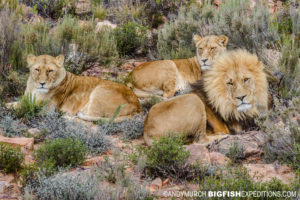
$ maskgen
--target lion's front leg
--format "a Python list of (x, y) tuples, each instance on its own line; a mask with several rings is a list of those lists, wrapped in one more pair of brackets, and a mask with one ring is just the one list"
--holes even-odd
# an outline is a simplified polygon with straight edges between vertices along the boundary
[(221, 119), (217, 118), (213, 112), (210, 108), (206, 107), (206, 115), (208, 123), (213, 129), (213, 133), (214, 135), (225, 134), (230, 134), (230, 132), (227, 126)]

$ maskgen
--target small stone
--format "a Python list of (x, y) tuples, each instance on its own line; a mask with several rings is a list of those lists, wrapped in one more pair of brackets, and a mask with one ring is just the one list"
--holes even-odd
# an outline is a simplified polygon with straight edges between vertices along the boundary
[(211, 152), (210, 154), (211, 164), (214, 164), (223, 166), (229, 164), (230, 160), (230, 159), (223, 154), (222, 154), (218, 152)]
[(210, 159), (210, 155), (208, 150), (204, 145), (195, 143), (196, 144), (187, 145), (186, 148), (190, 153), (190, 155), (187, 161), (187, 163), (192, 164), (196, 164), (198, 162), (205, 165), (210, 165), (211, 161)]
[(103, 29), (107, 28), (111, 29), (115, 29), (117, 26), (118, 25), (114, 24), (107, 20), (106, 20), (99, 22), (96, 24), (95, 31), (97, 33), (101, 32)]
[(32, 150), (33, 148), (34, 142), (34, 138), (29, 138), (21, 137), (11, 138), (5, 137), (1, 135), (0, 136), (0, 142), (7, 144), (9, 144), (13, 146), (21, 147), (27, 150)]
[(31, 128), (30, 130), (29, 128), (27, 132), (32, 135), (35, 136), (36, 136), (40, 134), (40, 130), (36, 128)]
[(166, 179), (162, 182), (162, 186), (163, 186), (167, 185), (170, 181), (170, 179), (168, 178)]
[(86, 159), (84, 163), (83, 162), (82, 166), (91, 166), (96, 164), (102, 161), (103, 159), (103, 157), (101, 156), (97, 156), (99, 157), (94, 157)]
[(6, 188), (9, 188), (10, 184), (8, 182), (4, 181), (0, 181), (0, 194), (6, 192), (4, 191), (8, 189)]
[(162, 180), (159, 178), (157, 178), (153, 180), (150, 186), (150, 191), (156, 191), (162, 188)]

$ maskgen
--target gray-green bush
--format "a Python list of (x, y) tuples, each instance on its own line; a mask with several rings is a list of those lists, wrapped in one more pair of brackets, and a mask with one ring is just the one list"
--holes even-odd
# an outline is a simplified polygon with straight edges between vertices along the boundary
[(34, 126), (41, 130), (46, 132), (46, 138), (52, 139), (61, 138), (67, 138), (69, 137), (74, 139), (78, 138), (85, 144), (92, 153), (101, 153), (107, 151), (111, 146), (110, 142), (103, 133), (99, 132), (94, 132), (88, 127), (80, 123), (70, 121), (62, 117), (60, 113), (56, 112), (53, 108), (47, 114), (42, 117)]
[(186, 58), (195, 56), (195, 46), (192, 40), (193, 34), (198, 33), (201, 22), (199, 13), (199, 9), (196, 7), (189, 8), (181, 7), (178, 12), (178, 16), (173, 18), (168, 23), (164, 24), (163, 28), (158, 32), (158, 43), (157, 41), (158, 58), (165, 59)]
[(300, 169), (300, 133), (299, 125), (300, 123), (299, 106), (300, 101), (299, 96), (290, 101), (288, 106), (281, 105), (276, 98), (275, 101), (275, 108), (265, 115), (260, 116), (256, 121), (262, 130), (267, 133), (266, 144), (264, 148), (264, 157), (267, 162), (273, 162), (277, 160), (280, 162), (289, 163), (296, 170)]

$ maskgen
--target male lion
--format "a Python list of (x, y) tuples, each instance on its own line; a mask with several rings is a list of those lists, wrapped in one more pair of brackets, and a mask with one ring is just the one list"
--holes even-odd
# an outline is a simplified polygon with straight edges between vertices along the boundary
[(263, 65), (256, 56), (249, 53), (244, 50), (236, 50), (225, 53), (217, 59), (212, 69), (205, 73), (200, 81), (192, 85), (194, 89), (192, 93), (183, 95), (164, 102), (158, 103), (151, 108), (145, 122), (144, 131), (144, 138), (147, 145), (151, 145), (154, 138), (158, 138), (165, 135), (169, 132), (185, 134), (193, 137), (195, 142), (210, 143), (214, 136), (208, 137), (207, 135), (212, 134), (219, 138), (224, 136), (218, 134), (229, 134), (229, 128), (237, 132), (241, 132), (241, 124), (255, 117), (261, 112), (267, 111), (268, 105), (268, 85)]
[(214, 61), (220, 54), (226, 51), (226, 46), (229, 39), (225, 36), (215, 36), (213, 35), (202, 38), (196, 34), (193, 39), (195, 43), (197, 50), (197, 54), (195, 57), (187, 59), (163, 60), (148, 62), (144, 63), (136, 68), (129, 74), (130, 80), (129, 86), (134, 88), (134, 91), (138, 97), (148, 97), (154, 94), (161, 95), (165, 98), (173, 97), (177, 91), (182, 91), (188, 88), (190, 83), (196, 82), (201, 76), (202, 72), (210, 68)]
[(68, 114), (75, 115), (84, 120), (93, 121), (100, 119), (107, 119), (113, 116), (114, 113), (120, 104), (121, 108), (118, 117), (114, 120), (118, 121), (135, 114), (141, 111), (141, 106), (137, 97), (128, 87), (111, 81), (104, 80), (94, 77), (78, 76), (66, 71), (64, 67), (64, 56), (53, 57), (48, 55), (42, 55), (38, 56), (30, 55), (27, 58), (28, 66), (30, 70), (30, 75), (28, 79), (25, 94), (32, 93), (36, 98), (37, 102), (46, 100), (50, 101), (50, 105), (53, 105)]

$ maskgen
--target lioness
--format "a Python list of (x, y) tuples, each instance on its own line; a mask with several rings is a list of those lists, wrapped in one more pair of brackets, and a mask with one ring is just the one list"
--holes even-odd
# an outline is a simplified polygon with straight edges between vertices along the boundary
[(193, 39), (197, 49), (197, 54), (195, 57), (187, 59), (163, 60), (147, 62), (135, 68), (129, 75), (129, 79), (130, 81), (128, 86), (133, 87), (135, 94), (139, 97), (148, 97), (154, 94), (161, 95), (165, 98), (173, 97), (177, 91), (182, 91), (188, 88), (190, 83), (194, 83), (201, 77), (202, 71), (208, 70), (218, 56), (225, 51), (228, 40), (227, 36), (215, 36), (213, 35), (202, 38), (196, 34)]
[(154, 138), (158, 138), (165, 135), (170, 132), (185, 134), (193, 137), (195, 142), (208, 143), (212, 141), (213, 137), (208, 137), (207, 134), (212, 134), (223, 137), (221, 134), (230, 134), (229, 129), (233, 129), (236, 132), (240, 132), (242, 123), (257, 116), (261, 112), (267, 111), (268, 105), (268, 85), (263, 65), (256, 56), (249, 53), (244, 50), (236, 50), (225, 53), (217, 59), (212, 69), (205, 73), (200, 81), (193, 85), (193, 93), (183, 95), (164, 102), (158, 103), (151, 108), (145, 122), (144, 131), (144, 138), (147, 145), (151, 145)]
[(113, 116), (114, 113), (119, 106), (122, 106), (117, 118), (116, 121), (118, 121), (135, 114), (141, 111), (141, 106), (137, 97), (130, 89), (124, 85), (94, 77), (78, 76), (66, 71), (64, 67), (64, 56), (53, 57), (48, 55), (42, 55), (38, 56), (30, 55), (27, 58), (28, 66), (30, 70), (30, 75), (28, 79), (25, 94), (32, 93), (36, 98), (37, 102), (45, 100), (50, 101), (50, 105), (53, 105), (67, 114), (75, 115), (84, 120), (93, 121), (101, 119), (107, 119)]

